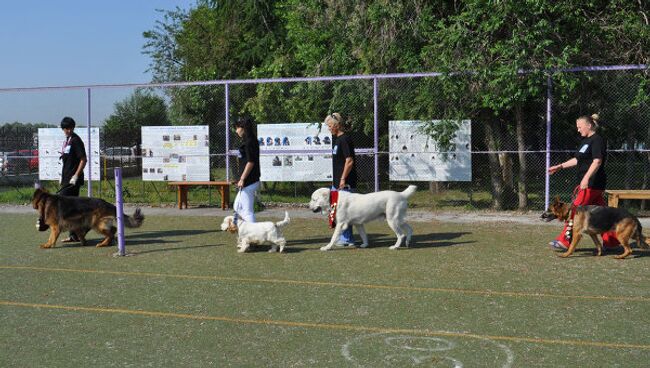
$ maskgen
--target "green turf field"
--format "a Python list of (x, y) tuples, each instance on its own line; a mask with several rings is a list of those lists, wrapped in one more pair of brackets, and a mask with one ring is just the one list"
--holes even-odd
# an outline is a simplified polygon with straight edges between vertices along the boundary
[[(61, 246), (46, 251), (37, 247), (48, 235), (34, 230), (35, 215), (0, 214), (2, 229), (0, 236), (0, 367), (230, 367), (405, 367), (541, 367), (644, 367), (650, 363), (650, 253), (637, 250), (628, 260), (591, 256), (592, 246), (586, 239), (575, 256), (562, 260), (544, 245), (560, 227), (483, 224), (413, 223), (415, 247), (394, 252), (386, 248), (395, 242), (387, 226), (379, 221), (368, 226), (372, 246), (368, 249), (339, 248), (325, 253), (317, 249), (330, 239), (325, 220), (294, 219), (285, 232), (289, 243), (285, 254), (267, 254), (268, 246), (247, 254), (236, 254), (234, 235), (217, 231), (219, 219), (207, 217), (148, 217), (141, 229), (127, 229), (127, 251), (134, 256), (115, 258), (116, 248)], [(91, 232), (91, 244), (96, 244), (100, 237)]]

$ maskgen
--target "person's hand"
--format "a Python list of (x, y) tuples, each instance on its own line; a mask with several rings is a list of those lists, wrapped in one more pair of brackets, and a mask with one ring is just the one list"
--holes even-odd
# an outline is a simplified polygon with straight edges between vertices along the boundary
[(78, 181), (78, 177), (77, 175), (73, 175), (70, 180), (69, 183), (69, 184), (74, 185), (76, 185), (77, 179)]
[(580, 189), (582, 189), (583, 190), (588, 188), (589, 178), (585, 177), (584, 176), (580, 183)]
[(237, 187), (241, 189), (242, 188), (244, 187), (244, 179), (240, 179), (237, 183)]
[(342, 178), (339, 183), (339, 189), (344, 189), (344, 188), (346, 184), (345, 179)]
[(548, 170), (549, 174), (553, 174), (563, 168), (562, 164), (557, 164), (559, 165), (550, 166)]

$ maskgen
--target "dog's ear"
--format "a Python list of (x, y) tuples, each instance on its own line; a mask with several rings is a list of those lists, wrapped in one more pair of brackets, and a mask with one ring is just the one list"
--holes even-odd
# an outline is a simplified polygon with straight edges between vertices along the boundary
[(555, 205), (560, 204), (561, 202), (560, 198), (559, 196), (555, 196), (553, 203)]
[(228, 219), (228, 224), (227, 231), (229, 231), (231, 233), (236, 233), (238, 232), (238, 228), (237, 225), (235, 225), (232, 219)]
[(37, 188), (34, 193), (32, 199), (32, 204), (34, 209), (38, 209), (39, 207), (39, 205), (43, 198), (46, 192), (41, 189), (42, 188)]

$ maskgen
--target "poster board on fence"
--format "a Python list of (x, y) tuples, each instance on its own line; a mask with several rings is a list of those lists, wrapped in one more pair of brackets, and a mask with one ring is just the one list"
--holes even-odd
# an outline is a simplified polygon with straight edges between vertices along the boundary
[(258, 124), (257, 131), (260, 149), (261, 181), (284, 181), (293, 182), (332, 181), (332, 138), (327, 128), (323, 125), (319, 132), (319, 123), (288, 123), (286, 124)]
[(389, 179), (393, 181), (471, 181), (471, 120), (463, 120), (459, 122), (459, 126), (452, 141), (451, 149), (442, 151), (435, 139), (422, 130), (424, 124), (441, 124), (441, 120), (431, 121), (389, 121)]
[(210, 177), (209, 142), (209, 126), (145, 126), (141, 127), (142, 141), (142, 177), (144, 181), (208, 181)]
[[(58, 128), (39, 128), (38, 132), (39, 180), (54, 180), (59, 181), (62, 174), (62, 168), (63, 162), (60, 158), (64, 143), (66, 139), (62, 129)], [(83, 127), (77, 127), (74, 132), (80, 137), (84, 144), (87, 158), (92, 159), (92, 162), (86, 164), (84, 171), (84, 180), (88, 181), (89, 175), (89, 166), (92, 171), (92, 180), (100, 180), (100, 158), (99, 149), (100, 145), (99, 134), (99, 128), (91, 128), (91, 145), (88, 144), (87, 128)], [(89, 152), (89, 147), (93, 151)]]

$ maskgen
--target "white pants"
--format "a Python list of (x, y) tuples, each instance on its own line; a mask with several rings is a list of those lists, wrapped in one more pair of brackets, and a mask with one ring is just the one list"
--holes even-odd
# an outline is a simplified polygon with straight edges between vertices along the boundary
[(254, 207), (255, 195), (260, 185), (260, 181), (254, 183), (240, 189), (234, 201), (233, 207), (235, 211), (244, 221), (254, 223), (255, 221)]

